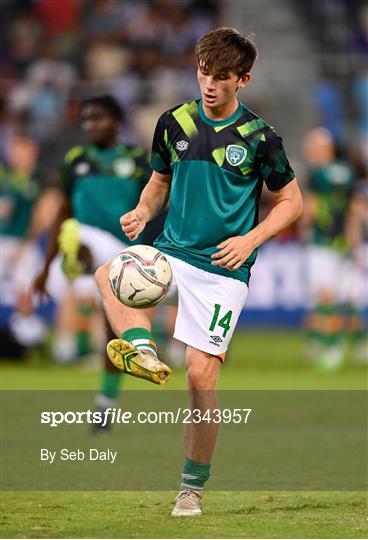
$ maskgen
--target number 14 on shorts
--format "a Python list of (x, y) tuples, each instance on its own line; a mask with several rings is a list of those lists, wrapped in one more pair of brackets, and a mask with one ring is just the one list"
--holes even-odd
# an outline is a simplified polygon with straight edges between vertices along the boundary
[(209, 329), (212, 333), (217, 326), (223, 329), (222, 337), (225, 338), (230, 328), (233, 312), (230, 310), (223, 314), (222, 306), (219, 304), (214, 304), (214, 311), (211, 323)]

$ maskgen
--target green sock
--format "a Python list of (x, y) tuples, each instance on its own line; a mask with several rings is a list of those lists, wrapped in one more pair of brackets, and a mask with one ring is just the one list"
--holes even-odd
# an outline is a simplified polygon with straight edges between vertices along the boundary
[(90, 353), (91, 353), (92, 349), (90, 335), (88, 331), (83, 330), (76, 332), (77, 352), (78, 356), (85, 356)]
[(309, 314), (310, 321), (305, 333), (307, 341), (315, 343), (321, 344), (323, 338), (323, 334), (318, 326), (315, 321), (315, 318), (321, 315), (321, 309), (320, 305), (315, 306)]
[(211, 470), (211, 464), (204, 464), (193, 461), (188, 458), (186, 458), (183, 466), (183, 470), (181, 476), (182, 478), (180, 486), (180, 490), (186, 489), (203, 490), (204, 485), (206, 481), (210, 478)]
[(105, 369), (102, 373), (102, 377), (100, 391), (100, 397), (106, 398), (106, 403), (109, 407), (111, 404), (109, 400), (114, 400), (118, 396), (121, 378), (122, 378), (122, 374), (114, 371), (108, 371)]
[(327, 347), (337, 347), (342, 346), (344, 339), (345, 335), (344, 332), (339, 331), (341, 332), (330, 333), (332, 334), (327, 334), (325, 337), (325, 343)]
[(352, 345), (356, 346), (364, 343), (366, 335), (366, 331), (364, 327), (363, 319), (361, 310), (357, 307), (350, 304), (346, 306), (346, 314), (348, 331), (348, 337)]
[(143, 328), (132, 328), (122, 333), (120, 337), (125, 341), (129, 341), (132, 345), (138, 349), (146, 351), (157, 356), (157, 347), (152, 335), (147, 329)]

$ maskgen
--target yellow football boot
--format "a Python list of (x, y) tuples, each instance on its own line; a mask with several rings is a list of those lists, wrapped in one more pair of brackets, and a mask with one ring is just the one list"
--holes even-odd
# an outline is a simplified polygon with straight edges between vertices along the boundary
[(58, 240), (59, 250), (63, 258), (62, 263), (62, 269), (69, 281), (73, 281), (84, 272), (84, 266), (79, 258), (80, 248), (81, 248), (80, 241), (79, 224), (76, 219), (71, 218), (66, 220), (62, 223)]
[(130, 342), (120, 339), (113, 339), (107, 345), (107, 353), (112, 363), (119, 369), (130, 375), (148, 380), (156, 384), (162, 385), (166, 383), (171, 373), (171, 369), (154, 355), (134, 347)]

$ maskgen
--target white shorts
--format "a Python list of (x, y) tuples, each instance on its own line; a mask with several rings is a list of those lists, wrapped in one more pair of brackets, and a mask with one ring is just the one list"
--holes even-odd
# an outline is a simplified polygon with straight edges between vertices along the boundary
[[(0, 235), (0, 279), (1, 303), (11, 305), (17, 302), (19, 295), (29, 291), (33, 282), (43, 265), (43, 255), (36, 243), (32, 242), (25, 244), (24, 239)], [(18, 250), (23, 246), (21, 253)]]
[[(66, 277), (61, 268), (61, 263), (62, 259), (59, 254), (52, 262), (47, 283), (46, 288), (49, 293), (56, 301), (60, 301), (68, 291), (73, 291), (78, 298), (92, 297), (99, 298), (98, 288), (93, 275), (82, 275), (77, 278), (71, 283)], [(126, 249), (127, 245), (110, 233), (94, 227), (83, 224), (79, 224), (79, 228), (81, 243), (89, 248), (92, 258), (92, 266), (94, 270), (108, 261), (116, 257), (122, 250)]]
[(175, 327), (174, 338), (179, 340), (199, 350), (224, 358), (239, 317), (245, 303), (248, 292), (248, 287), (245, 283), (235, 279), (215, 274), (199, 269), (176, 258), (165, 254), (171, 265), (173, 273), (173, 282), (169, 293), (168, 304), (173, 296), (177, 294), (178, 298), (178, 310)]

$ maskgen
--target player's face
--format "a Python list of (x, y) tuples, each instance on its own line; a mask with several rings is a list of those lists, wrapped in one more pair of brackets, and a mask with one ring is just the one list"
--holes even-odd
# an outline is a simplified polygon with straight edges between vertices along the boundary
[(203, 106), (206, 112), (209, 112), (212, 117), (221, 117), (226, 116), (230, 109), (237, 107), (237, 103), (236, 96), (238, 89), (244, 87), (249, 81), (251, 76), (247, 72), (244, 76), (239, 78), (234, 72), (221, 73), (214, 75), (207, 72), (204, 68), (199, 66), (197, 72), (197, 76), (200, 88)]
[(105, 108), (97, 105), (86, 105), (81, 112), (81, 119), (82, 129), (85, 131), (90, 142), (97, 144), (106, 145), (113, 141), (116, 137), (118, 130), (118, 123), (116, 119), (111, 116)]
[(335, 156), (335, 151), (333, 138), (330, 132), (324, 128), (317, 127), (308, 132), (303, 141), (303, 146), (304, 154), (309, 164), (313, 166), (322, 166), (327, 164), (333, 160)]

